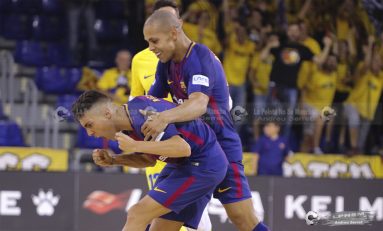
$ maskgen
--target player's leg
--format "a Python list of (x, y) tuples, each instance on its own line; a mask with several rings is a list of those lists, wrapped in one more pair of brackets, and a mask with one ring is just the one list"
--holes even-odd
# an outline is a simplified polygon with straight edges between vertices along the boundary
[(215, 190), (214, 196), (220, 200), (224, 207), (230, 219), (239, 231), (268, 231), (267, 227), (261, 222), (256, 217), (251, 197), (251, 193), (246, 176), (244, 174), (244, 168), (242, 164), (235, 162), (231, 162), (228, 169), (225, 179), (221, 183)]
[[(155, 219), (152, 223), (150, 230), (163, 230), (163, 227), (168, 227), (167, 223), (170, 221), (174, 221), (179, 222), (185, 227), (180, 231), (211, 231), (212, 227), (210, 219), (208, 215), (207, 209), (207, 205), (211, 198), (214, 188), (214, 186), (211, 190), (195, 202), (190, 204), (178, 213), (173, 212), (166, 214), (159, 219)], [(174, 223), (170, 227), (177, 227)]]
[(253, 230), (253, 229), (259, 222), (256, 216), (255, 215), (254, 206), (253, 208), (252, 198), (232, 203), (224, 204), (223, 205), (228, 215), (228, 216), (235, 226), (241, 231), (248, 231)]
[[(179, 221), (171, 220), (163, 218), (157, 218), (155, 219), (151, 222), (150, 231), (173, 231), (171, 230), (180, 231), (210, 231), (212, 230), (212, 226), (210, 218), (207, 211), (207, 206), (204, 210), (197, 229), (191, 228), (189, 227), (192, 226), (193, 228), (193, 220), (197, 220), (197, 218), (195, 217), (199, 216), (195, 212), (193, 216), (191, 211), (186, 212), (192, 216), (189, 218), (185, 218), (187, 222), (188, 228), (182, 227), (185, 223), (183, 221)], [(174, 214), (172, 215), (180, 217), (179, 213), (178, 215)]]
[[(215, 189), (225, 177), (227, 170), (227, 161), (222, 153), (217, 166), (212, 167), (209, 161), (205, 162), (199, 162), (199, 166), (191, 162), (186, 164), (174, 170), (163, 180), (161, 176), (167, 172), (168, 166), (163, 170), (159, 177), (156, 185), (154, 189), (149, 191), (149, 194), (157, 201), (172, 210), (172, 212), (168, 213), (160, 218), (173, 221), (183, 222), (186, 227), (197, 229), (205, 209)], [(152, 223), (151, 229), (156, 230), (158, 226), (163, 226), (163, 223), (168, 221), (158, 219)], [(216, 146), (217, 150), (222, 152), (221, 148), (217, 143)], [(212, 152), (216, 150), (213, 148)]]
[(157, 218), (152, 221), (152, 222), (149, 230), (152, 231), (180, 231), (180, 230), (184, 223), (179, 221), (170, 220), (162, 218)]
[(147, 195), (128, 210), (127, 220), (123, 229), (123, 231), (145, 231), (147, 226), (153, 219), (161, 216), (170, 212), (171, 210), (165, 207), (156, 201), (148, 195)]

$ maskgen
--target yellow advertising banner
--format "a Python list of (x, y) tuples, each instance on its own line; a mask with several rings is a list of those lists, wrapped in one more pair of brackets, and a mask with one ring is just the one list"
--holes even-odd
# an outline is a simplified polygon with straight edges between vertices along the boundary
[(321, 177), (330, 178), (364, 178), (368, 179), (377, 178), (383, 178), (383, 164), (380, 156), (374, 156), (360, 155), (351, 157), (340, 155), (317, 155), (301, 153), (297, 153), (294, 155), (289, 157), (283, 166), (284, 176), (289, 177), (310, 177), (323, 178)]
[(14, 170), (37, 171), (43, 170), (52, 171), (68, 171), (68, 151), (63, 149), (36, 148), (34, 147), (30, 148), (20, 147), (0, 147), (0, 170)]
[(243, 155), (243, 162), (245, 175), (256, 175), (257, 171), (258, 155), (254, 154), (256, 153), (244, 152)]

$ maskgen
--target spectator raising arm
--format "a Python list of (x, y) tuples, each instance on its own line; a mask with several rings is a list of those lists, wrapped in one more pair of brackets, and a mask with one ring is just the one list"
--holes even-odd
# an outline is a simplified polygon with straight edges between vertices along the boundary
[(318, 65), (322, 65), (325, 61), (328, 56), (329, 55), (332, 43), (332, 41), (330, 37), (325, 36), (323, 39), (324, 47), (322, 51), (319, 55), (314, 56), (313, 59), (314, 63)]

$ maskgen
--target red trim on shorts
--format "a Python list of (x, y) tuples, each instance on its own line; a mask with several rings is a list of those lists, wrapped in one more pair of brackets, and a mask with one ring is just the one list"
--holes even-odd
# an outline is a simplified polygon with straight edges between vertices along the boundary
[(102, 148), (104, 149), (108, 149), (109, 147), (109, 140), (105, 138), (103, 138), (102, 141)]
[(239, 171), (238, 167), (235, 163), (231, 163), (232, 169), (233, 167), (234, 175), (234, 179), (236, 184), (237, 190), (237, 197), (240, 198), (243, 196), (241, 180)]
[(185, 137), (189, 139), (198, 145), (202, 146), (204, 144), (204, 140), (202, 138), (191, 132), (183, 129), (181, 128), (176, 129)]
[(220, 114), (218, 106), (214, 98), (215, 97), (210, 97), (210, 104), (213, 110), (215, 116), (220, 126), (224, 126), (222, 118)]
[(195, 177), (193, 176), (191, 176), (167, 199), (163, 205), (166, 207), (169, 207), (184, 191), (188, 189), (195, 180)]

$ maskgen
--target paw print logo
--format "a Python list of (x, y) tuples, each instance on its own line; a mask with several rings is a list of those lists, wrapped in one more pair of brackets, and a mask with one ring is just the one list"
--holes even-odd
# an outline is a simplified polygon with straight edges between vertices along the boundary
[(33, 203), (36, 207), (36, 211), (39, 216), (52, 216), (54, 213), (55, 207), (58, 203), (60, 199), (59, 195), (54, 196), (52, 191), (51, 189), (46, 192), (43, 191), (45, 190), (40, 189), (38, 195), (32, 195), (32, 199)]

